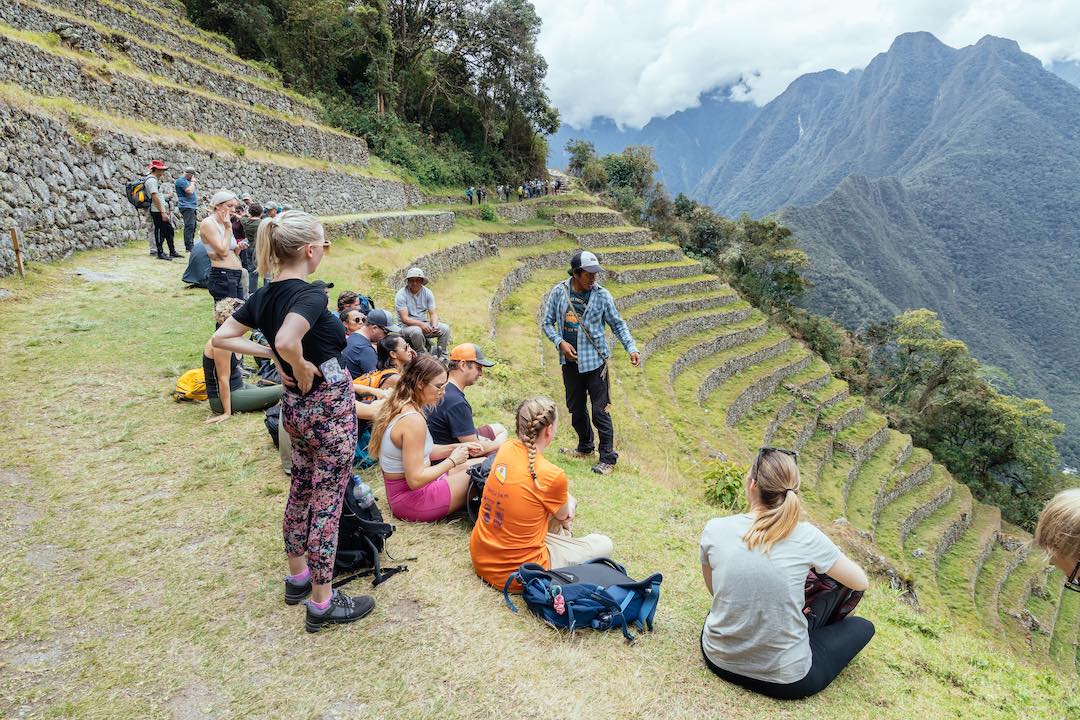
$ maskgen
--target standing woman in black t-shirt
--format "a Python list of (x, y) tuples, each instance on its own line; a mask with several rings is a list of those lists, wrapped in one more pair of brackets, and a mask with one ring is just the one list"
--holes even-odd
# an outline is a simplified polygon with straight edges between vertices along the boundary
[(343, 494), (348, 483), (357, 440), (357, 429), (351, 380), (339, 355), (345, 347), (345, 329), (339, 319), (328, 311), (325, 293), (304, 280), (317, 268), (330, 245), (318, 220), (305, 212), (289, 211), (261, 223), (257, 236), (258, 270), (263, 275), (274, 279), (251, 295), (246, 304), (221, 326), (213, 338), (213, 346), (247, 354), (253, 344), (242, 336), (255, 326), (264, 334), (276, 358), (285, 389), (281, 404), (281, 421), (292, 442), (291, 488), (284, 515), (283, 532), (290, 573), (285, 579), (285, 603), (293, 605), (307, 598), (306, 629), (314, 633), (327, 624), (352, 622), (368, 614), (375, 605), (370, 595), (351, 598), (331, 588)]

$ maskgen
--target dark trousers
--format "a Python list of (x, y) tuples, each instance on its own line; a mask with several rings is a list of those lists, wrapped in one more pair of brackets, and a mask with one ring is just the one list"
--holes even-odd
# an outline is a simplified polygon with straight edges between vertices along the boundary
[[(610, 402), (608, 379), (602, 376), (603, 366), (584, 373), (579, 372), (577, 363), (567, 361), (562, 367), (566, 404), (571, 416), (573, 426), (578, 436), (577, 450), (584, 453), (591, 453), (594, 449), (593, 425), (595, 425), (599, 440), (600, 461), (612, 465), (616, 464), (618, 457), (613, 448), (614, 438), (613, 422), (607, 408)], [(591, 401), (591, 425), (588, 405)]]
[(249, 247), (239, 253), (239, 257), (244, 268), (248, 270), (249, 281), (248, 294), (253, 293), (258, 287), (258, 278), (257, 265), (253, 240), (249, 239)]
[(208, 278), (207, 287), (215, 303), (227, 297), (242, 299), (241, 283), (242, 273), (240, 269), (228, 269), (211, 267)]
[(179, 208), (184, 221), (184, 244), (186, 252), (190, 253), (193, 247), (194, 239), (196, 231), (196, 208)]
[(831, 624), (824, 624), (846, 594), (846, 588), (841, 587), (837, 590), (819, 595), (811, 606), (807, 616), (812, 662), (810, 670), (804, 678), (793, 683), (783, 684), (773, 683), (743, 676), (725, 670), (714, 664), (702, 650), (705, 661), (711, 671), (725, 680), (749, 690), (777, 699), (801, 699), (815, 694), (826, 688), (868, 643), (876, 631), (871, 622), (862, 617), (850, 616)]
[(163, 244), (167, 243), (171, 254), (176, 254), (174, 243), (174, 230), (171, 223), (164, 221), (161, 214), (157, 212), (151, 212), (150, 214), (154, 224), (156, 253), (159, 255), (163, 255)]

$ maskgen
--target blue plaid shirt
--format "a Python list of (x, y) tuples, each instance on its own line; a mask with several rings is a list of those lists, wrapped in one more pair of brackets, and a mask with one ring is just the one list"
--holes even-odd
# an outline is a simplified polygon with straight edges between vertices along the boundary
[[(592, 343), (579, 327), (577, 346), (578, 368), (580, 373), (585, 373), (600, 367), (611, 354), (604, 330), (605, 323), (612, 328), (615, 335), (628, 353), (635, 353), (637, 349), (629, 328), (620, 316), (611, 293), (596, 283), (592, 289), (588, 304), (579, 319), (581, 328), (586, 329), (592, 338)], [(563, 341), (564, 320), (569, 307), (570, 278), (555, 286), (549, 294), (545, 313), (541, 322), (541, 328), (546, 337), (558, 347)], [(560, 364), (565, 364), (566, 360), (561, 350), (559, 354)]]

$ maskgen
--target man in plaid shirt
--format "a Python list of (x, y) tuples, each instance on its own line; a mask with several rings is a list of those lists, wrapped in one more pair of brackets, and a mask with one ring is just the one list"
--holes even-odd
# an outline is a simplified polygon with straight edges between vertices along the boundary
[[(573, 255), (569, 273), (571, 277), (555, 286), (550, 293), (541, 328), (546, 337), (558, 347), (567, 405), (579, 441), (576, 449), (563, 448), (562, 453), (579, 458), (589, 458), (594, 450), (593, 424), (599, 436), (600, 460), (591, 470), (605, 476), (613, 471), (619, 455), (614, 450), (614, 431), (611, 417), (607, 410), (609, 403), (609, 380), (606, 363), (611, 353), (603, 330), (606, 322), (630, 356), (631, 364), (636, 367), (640, 364), (640, 356), (628, 327), (618, 312), (611, 294), (596, 282), (597, 275), (602, 269), (595, 255), (587, 250)], [(592, 425), (589, 416), (587, 401), (592, 403)]]

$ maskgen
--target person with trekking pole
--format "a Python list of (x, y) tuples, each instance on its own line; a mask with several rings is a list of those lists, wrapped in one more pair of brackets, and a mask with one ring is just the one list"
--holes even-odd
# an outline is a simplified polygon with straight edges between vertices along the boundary
[[(632, 367), (640, 366), (640, 356), (629, 328), (620, 315), (610, 292), (597, 283), (597, 275), (602, 269), (594, 253), (581, 250), (571, 260), (568, 279), (557, 284), (550, 293), (541, 325), (542, 332), (558, 348), (565, 393), (566, 405), (571, 415), (571, 422), (578, 436), (578, 445), (575, 449), (564, 448), (559, 451), (574, 458), (589, 458), (594, 451), (593, 424), (599, 436), (599, 462), (591, 468), (596, 474), (607, 475), (614, 471), (618, 456), (614, 449), (614, 431), (612, 419), (607, 410), (610, 403), (610, 385), (608, 362), (611, 355), (604, 332), (605, 325), (610, 327), (629, 355)], [(591, 425), (588, 405), (591, 401)]]

